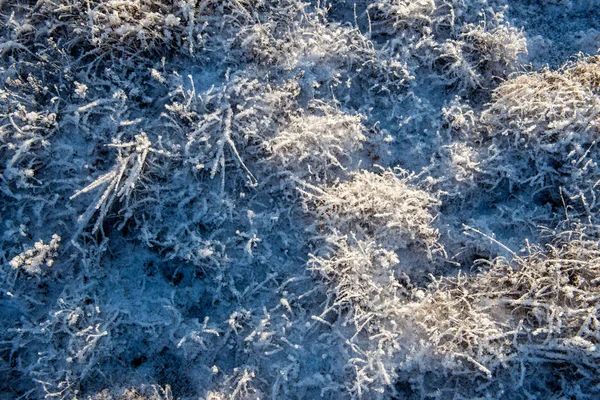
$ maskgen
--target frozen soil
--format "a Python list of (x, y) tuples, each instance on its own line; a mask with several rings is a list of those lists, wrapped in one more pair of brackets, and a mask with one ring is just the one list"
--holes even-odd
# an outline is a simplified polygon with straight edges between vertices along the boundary
[(598, 216), (600, 100), (600, 6), (596, 1), (430, 0), (293, 0), (121, 1), (0, 2), (0, 376), (0, 399), (303, 399), (598, 398), (600, 385), (598, 298), (600, 275)]
[(553, 68), (557, 68), (578, 53), (594, 54), (597, 50), (600, 39), (600, 11), (597, 4), (592, 1), (556, 2), (509, 1), (507, 13), (512, 23), (523, 29), (527, 36), (528, 42), (529, 61), (537, 68), (547, 65)]

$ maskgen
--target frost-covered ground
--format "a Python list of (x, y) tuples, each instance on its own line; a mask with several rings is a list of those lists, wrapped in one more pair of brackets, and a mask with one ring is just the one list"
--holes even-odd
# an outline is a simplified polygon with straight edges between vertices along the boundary
[(600, 198), (600, 54), (600, 3), (596, 0), (339, 0), (335, 1), (263, 0), (53, 0), (0, 2), (0, 399), (474, 399), (596, 399), (600, 397)]

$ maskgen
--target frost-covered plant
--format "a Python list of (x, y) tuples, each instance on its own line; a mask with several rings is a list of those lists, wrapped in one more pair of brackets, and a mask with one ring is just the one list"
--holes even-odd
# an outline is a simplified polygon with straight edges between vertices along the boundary
[(129, 388), (122, 390), (116, 390), (115, 388), (107, 389), (88, 398), (90, 400), (173, 400), (173, 394), (169, 385), (166, 385), (164, 388), (155, 384), (150, 385), (142, 385), (139, 387)]
[(600, 95), (600, 56), (593, 56), (591, 57), (581, 59), (572, 66), (568, 73), (571, 78), (581, 83), (585, 87), (589, 88), (595, 95)]
[[(404, 331), (403, 320), (406, 316), (401, 313), (406, 304), (418, 294), (410, 279), (402, 270), (398, 254), (385, 248), (370, 240), (359, 240), (354, 236), (344, 236), (334, 233), (325, 239), (331, 252), (326, 256), (310, 255), (309, 266), (326, 285), (328, 298), (326, 311), (315, 320), (342, 330), (347, 336), (345, 344), (350, 355), (345, 367), (347, 374), (344, 380), (345, 389), (355, 398), (379, 398), (384, 393), (394, 393), (393, 385), (396, 378), (396, 371), (402, 356), (402, 343)], [(328, 322), (334, 315), (335, 326)]]
[(195, 42), (202, 39), (201, 27), (195, 26), (194, 3), (185, 1), (171, 4), (158, 1), (140, 0), (124, 2), (111, 0), (103, 2), (92, 3), (87, 11), (90, 24), (91, 43), (97, 47), (103, 48), (126, 49), (130, 51), (141, 50), (162, 50), (166, 48), (187, 47), (190, 53), (193, 54)]
[(42, 273), (42, 266), (52, 267), (52, 266), (57, 255), (57, 252), (61, 238), (58, 235), (54, 234), (49, 244), (46, 244), (41, 240), (35, 243), (34, 247), (30, 248), (11, 259), (9, 263), (13, 269), (24, 269), (27, 273), (33, 275)]
[(4, 89), (0, 89), (0, 141), (1, 177), (4, 185), (9, 185), (18, 188), (28, 188), (42, 183), (35, 178), (36, 172), (43, 164), (49, 143), (48, 138), (55, 132), (56, 124), (56, 113), (43, 109), (35, 98), (43, 96), (49, 91), (41, 82), (30, 75), (27, 80), (7, 78)]
[(520, 55), (526, 54), (526, 42), (523, 33), (505, 23), (491, 24), (491, 29), (484, 23), (468, 24), (462, 28), (462, 33), (455, 39), (449, 39), (445, 41), (436, 49), (439, 54), (434, 63), (435, 68), (440, 70), (442, 80), (445, 84), (457, 86), (459, 92), (481, 88), (493, 88), (500, 80), (505, 78), (517, 68)]
[(502, 12), (495, 11), (483, 1), (472, 1), (421, 0), (417, 1), (395, 0), (379, 0), (369, 5), (369, 11), (372, 15), (375, 32), (382, 32), (391, 37), (389, 41), (397, 50), (408, 49), (410, 55), (419, 59), (421, 65), (428, 65), (432, 67), (433, 78), (445, 85), (455, 87), (459, 93), (482, 88), (487, 89), (493, 87), (499, 78), (504, 78), (516, 68), (520, 54), (526, 53), (526, 42), (523, 34), (506, 23)]
[(595, 192), (600, 176), (596, 160), (598, 152), (597, 143), (600, 126), (600, 98), (596, 92), (595, 74), (598, 69), (598, 58), (582, 59), (568, 65), (557, 71), (542, 71), (520, 75), (503, 83), (494, 91), (491, 104), (481, 113), (479, 130), (483, 133), (479, 139), (488, 151), (482, 158), (482, 167), (495, 186), (506, 179), (512, 189), (529, 186), (541, 191), (546, 189), (555, 204), (560, 204), (559, 187), (563, 189), (569, 198), (578, 199), (579, 207), (583, 206), (587, 215), (593, 215), (596, 208)]
[(220, 386), (223, 386), (218, 390), (212, 390), (207, 393), (206, 400), (251, 400), (263, 398), (264, 394), (259, 390), (254, 387), (253, 382), (256, 377), (256, 372), (247, 368), (235, 368), (231, 376), (226, 376)]
[(197, 171), (209, 170), (211, 179), (215, 177), (217, 173), (221, 173), (222, 189), (225, 185), (225, 168), (232, 163), (242, 168), (252, 184), (256, 184), (256, 178), (247, 166), (248, 158), (253, 161), (264, 155), (264, 141), (273, 136), (278, 126), (286, 121), (284, 116), (298, 94), (296, 81), (286, 81), (279, 87), (263, 86), (258, 80), (238, 77), (233, 77), (219, 88), (212, 87), (202, 94), (197, 94), (193, 80), (189, 76), (191, 88), (185, 88), (182, 79), (172, 95), (172, 102), (165, 107), (169, 112), (163, 114), (169, 128), (174, 131), (169, 138), (175, 143), (181, 143), (183, 162)]
[(409, 84), (411, 77), (403, 54), (378, 48), (355, 27), (351, 27), (327, 21), (326, 10), (320, 9), (315, 13), (307, 13), (306, 4), (291, 1), (291, 4), (272, 14), (268, 23), (249, 25), (238, 33), (239, 45), (250, 60), (258, 62), (261, 68), (294, 74), (309, 101), (319, 92), (329, 95), (331, 90), (336, 89), (340, 97), (347, 98), (349, 92), (367, 98), (366, 93), (362, 93), (354, 87), (362, 87), (368, 92), (400, 90), (402, 92)]
[(84, 298), (80, 293), (73, 293), (68, 289), (57, 301), (56, 308), (50, 310), (47, 316), (37, 320), (24, 320), (16, 327), (9, 329), (9, 338), (12, 345), (11, 356), (24, 365), (22, 371), (37, 383), (38, 388), (36, 392), (39, 396), (66, 398), (76, 394), (79, 386), (86, 378), (97, 376), (96, 366), (100, 362), (109, 358), (111, 347), (110, 340), (111, 336), (110, 331), (119, 316), (119, 311), (112, 311)]
[(476, 67), (481, 75), (480, 83), (487, 87), (491, 87), (494, 81), (505, 78), (511, 73), (515, 71), (518, 65), (519, 57), (527, 53), (527, 45), (524, 33), (506, 23), (493, 26), (490, 30), (483, 22), (476, 25), (470, 23), (463, 28), (463, 32), (460, 37), (464, 43), (464, 51), (468, 52), (468, 57), (476, 63)]
[(70, 197), (71, 200), (83, 194), (90, 192), (99, 187), (105, 187), (104, 191), (100, 193), (79, 218), (80, 229), (86, 228), (93, 215), (99, 212), (92, 229), (92, 233), (96, 233), (100, 229), (107, 214), (117, 200), (122, 203), (121, 209), (124, 214), (125, 221), (131, 216), (129, 208), (132, 195), (142, 177), (144, 168), (148, 155), (152, 153), (163, 155), (170, 155), (164, 150), (160, 150), (153, 147), (146, 133), (142, 132), (135, 136), (135, 140), (130, 142), (117, 142), (106, 145), (119, 149), (116, 163), (110, 171), (99, 177), (93, 182)]
[(395, 33), (401, 35), (402, 39), (417, 40), (424, 35), (434, 34), (442, 39), (447, 39), (449, 35), (459, 33), (462, 26), (478, 21), (485, 13), (496, 14), (493, 10), (488, 7), (486, 0), (477, 0), (473, 1), (461, 0), (450, 1), (446, 0), (419, 0), (415, 1), (403, 0), (376, 0), (369, 3), (368, 9), (372, 17), (374, 27), (382, 30), (389, 34)]
[(353, 172), (347, 181), (334, 183), (320, 188), (306, 184), (302, 191), (306, 198), (306, 207), (315, 222), (315, 235), (312, 239), (318, 246), (309, 263), (311, 269), (326, 282), (329, 298), (327, 310), (337, 313), (341, 326), (351, 325), (353, 329), (346, 344), (351, 355), (345, 367), (349, 373), (344, 386), (352, 395), (359, 398), (367, 394), (375, 396), (390, 390), (395, 378), (395, 366), (399, 359), (401, 329), (396, 311), (415, 294), (411, 281), (414, 277), (418, 282), (433, 268), (432, 254), (443, 249), (438, 242), (438, 231), (431, 226), (434, 218), (432, 212), (440, 202), (427, 191), (416, 188), (411, 182), (415, 177), (403, 171), (388, 170), (377, 173), (362, 171)]
[(439, 55), (436, 59), (436, 67), (441, 75), (442, 82), (446, 85), (457, 87), (459, 93), (482, 87), (482, 79), (477, 67), (477, 61), (474, 61), (470, 58), (464, 42), (457, 40), (448, 40), (438, 47)]
[(169, 51), (181, 54), (194, 56), (205, 47), (208, 34), (224, 30), (225, 20), (228, 26), (236, 26), (252, 19), (251, 12), (260, 7), (261, 3), (235, 0), (219, 1), (212, 0), (200, 2), (184, 0), (175, 2), (143, 0), (125, 1), (114, 0), (100, 1), (67, 0), (62, 2), (52, 1), (45, 2), (35, 9), (28, 17), (28, 22), (34, 26), (43, 26), (45, 20), (55, 24), (49, 29), (41, 28), (38, 34), (48, 34), (57, 42), (69, 49), (80, 47), (84, 49), (84, 54), (95, 58), (94, 63), (108, 56), (111, 62), (121, 62), (133, 59), (141, 61), (144, 55), (153, 54), (169, 55)]
[(420, 31), (432, 25), (434, 13), (437, 9), (435, 0), (419, 0), (415, 1), (405, 0), (376, 0), (369, 5), (369, 10), (373, 15), (375, 24), (379, 23), (385, 25), (394, 32), (403, 32), (408, 30), (413, 31)]
[(309, 176), (313, 177), (317, 180), (326, 180), (332, 177), (335, 171), (346, 170), (352, 159), (352, 155), (361, 150), (366, 138), (364, 134), (366, 130), (362, 124), (360, 115), (349, 115), (324, 103), (316, 103), (311, 104), (311, 113), (292, 117), (289, 124), (281, 129), (277, 136), (267, 141), (265, 145), (273, 160), (287, 169), (292, 171), (297, 177), (302, 178)]
[(521, 257), (515, 256), (513, 260), (496, 259), (476, 277), (461, 276), (441, 279), (435, 283), (435, 291), (413, 309), (411, 318), (427, 339), (433, 356), (430, 361), (440, 356), (439, 364), (421, 370), (419, 374), (433, 373), (430, 382), (421, 380), (419, 390), (424, 395), (430, 395), (442, 389), (465, 397), (498, 395), (508, 386), (512, 393), (548, 393), (587, 398), (597, 396), (599, 366), (596, 347), (600, 344), (600, 325), (596, 304), (599, 293), (600, 261), (597, 239), (578, 230), (563, 233), (544, 249), (531, 247), (528, 255)]
[(308, 209), (317, 222), (317, 235), (336, 231), (343, 235), (355, 235), (360, 240), (372, 240), (390, 250), (397, 250), (409, 248), (419, 248), (425, 250), (428, 255), (439, 249), (437, 230), (431, 225), (434, 219), (433, 211), (440, 203), (433, 195), (412, 185), (413, 176), (403, 171), (393, 171), (388, 169), (378, 173), (362, 171), (352, 173), (349, 180), (321, 188), (311, 187), (305, 192)]
[(373, 45), (355, 29), (332, 23), (326, 23), (318, 13), (307, 14), (304, 6), (299, 8), (300, 3), (295, 3), (278, 13), (274, 12), (269, 23), (249, 26), (238, 34), (240, 38), (240, 45), (251, 59), (258, 59), (262, 64), (271, 65), (279, 69), (290, 70), (295, 70), (299, 68), (309, 70), (322, 80), (329, 81), (338, 77), (334, 74), (341, 68), (346, 68), (354, 64), (361, 64), (375, 52)]
[(588, 75), (591, 79), (586, 78), (585, 74), (577, 72), (583, 71), (588, 67), (591, 71), (598, 66), (592, 64), (588, 66), (586, 61), (580, 61), (576, 67), (567, 67), (562, 71), (546, 71), (524, 74), (507, 81), (498, 87), (494, 92), (492, 102), (487, 110), (483, 112), (481, 118), (489, 136), (509, 136), (513, 146), (529, 146), (534, 151), (541, 147), (547, 153), (559, 153), (561, 149), (572, 143), (590, 143), (595, 137), (598, 121), (599, 100), (592, 90), (593, 75)]
[[(380, 246), (371, 241), (362, 241), (353, 236), (343, 236), (335, 233), (326, 239), (327, 245), (332, 249), (329, 257), (311, 255), (309, 262), (310, 269), (315, 272), (327, 283), (334, 307), (339, 310), (351, 309), (357, 328), (369, 315), (380, 314), (386, 314), (389, 303), (410, 297), (410, 286), (408, 277), (400, 275), (396, 272), (400, 261), (397, 254)], [(400, 284), (402, 279), (406, 285)]]

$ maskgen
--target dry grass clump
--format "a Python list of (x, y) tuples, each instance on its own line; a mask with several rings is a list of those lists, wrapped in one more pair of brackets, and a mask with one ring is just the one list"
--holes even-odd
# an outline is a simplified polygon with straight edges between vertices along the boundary
[(232, 165), (243, 170), (251, 183), (256, 185), (256, 178), (247, 165), (249, 161), (259, 161), (267, 156), (264, 150), (266, 142), (274, 137), (280, 126), (286, 124), (298, 94), (297, 82), (293, 80), (285, 81), (277, 85), (262, 84), (259, 80), (235, 76), (218, 87), (214, 86), (202, 93), (197, 93), (193, 79), (189, 76), (189, 83), (177, 76), (177, 88), (170, 93), (170, 103), (165, 106), (167, 112), (161, 114), (169, 131), (169, 141), (181, 146), (181, 156), (185, 164), (198, 172), (209, 171), (212, 179), (220, 171), (223, 187), (225, 183), (225, 169)]
[(194, 43), (200, 35), (195, 26), (194, 7), (190, 2), (166, 2), (145, 0), (125, 1), (112, 0), (106, 1), (91, 1), (69, 0), (60, 2), (50, 1), (41, 3), (26, 14), (24, 22), (32, 26), (37, 41), (43, 43), (44, 39), (51, 38), (52, 42), (61, 48), (98, 58), (94, 63), (107, 57), (114, 61), (139, 57), (142, 53), (162, 53), (166, 50), (181, 47), (192, 49)]
[(294, 70), (298, 68), (307, 68), (335, 70), (355, 64), (364, 62), (367, 57), (375, 52), (373, 45), (355, 28), (343, 26), (339, 24), (326, 22), (324, 16), (319, 13), (306, 13), (306, 5), (299, 3), (292, 3), (286, 7), (274, 9), (270, 21), (264, 24), (256, 24), (242, 29), (239, 34), (240, 47), (245, 50), (247, 57), (253, 60), (258, 60), (264, 65), (271, 65), (283, 70)]
[(436, 198), (426, 191), (415, 188), (409, 182), (415, 177), (403, 172), (397, 173), (391, 170), (384, 170), (381, 174), (365, 171), (354, 172), (348, 181), (333, 184), (323, 188), (311, 187), (313, 193), (305, 192), (311, 212), (318, 224), (320, 233), (337, 232), (343, 235), (354, 235), (360, 240), (372, 240), (390, 250), (397, 250), (409, 248), (424, 248), (429, 255), (440, 247), (437, 243), (438, 233), (431, 225), (434, 219), (432, 212), (440, 203)]
[[(431, 34), (447, 39), (452, 34), (460, 33), (463, 26), (480, 21), (484, 14), (500, 17), (501, 13), (496, 13), (488, 6), (486, 1), (479, 0), (475, 1), (421, 0), (414, 1), (404, 0), (376, 0), (371, 2), (368, 7), (372, 20), (372, 24), (375, 29), (382, 29), (389, 34), (398, 34), (405, 38), (414, 38)], [(495, 22), (492, 17), (490, 23)]]
[(362, 241), (353, 236), (333, 235), (327, 239), (333, 250), (329, 257), (310, 256), (309, 265), (328, 286), (328, 308), (314, 320), (332, 326), (328, 321), (335, 321), (336, 328), (345, 331), (347, 351), (352, 355), (347, 362), (345, 369), (348, 373), (344, 380), (345, 389), (354, 398), (371, 397), (378, 398), (390, 388), (394, 381), (397, 358), (400, 350), (398, 339), (402, 332), (395, 313), (411, 297), (414, 290), (407, 276), (396, 271), (400, 260), (395, 252), (386, 249), (372, 241)]
[(490, 262), (485, 271), (475, 277), (444, 278), (435, 283), (435, 291), (413, 310), (415, 325), (427, 338), (428, 345), (440, 364), (428, 371), (439, 377), (428, 382), (421, 380), (419, 389), (424, 395), (455, 392), (459, 396), (495, 396), (507, 389), (516, 394), (546, 396), (549, 389), (564, 396), (591, 398), (598, 395), (600, 363), (598, 363), (597, 346), (600, 345), (600, 323), (596, 301), (600, 298), (600, 252), (597, 237), (588, 236), (581, 231), (563, 233), (546, 248), (529, 247), (529, 255)]
[(228, 26), (238, 26), (253, 20), (253, 12), (262, 7), (263, 1), (228, 0), (224, 1), (211, 0), (202, 2), (190, 1), (169, 2), (149, 0), (126, 1), (112, 0), (93, 2), (88, 5), (87, 16), (89, 20), (88, 26), (90, 41), (95, 47), (122, 51), (125, 56), (127, 52), (136, 53), (138, 50), (163, 53), (168, 49), (178, 52), (182, 50), (192, 57), (206, 45), (206, 37)]
[(90, 24), (91, 43), (97, 47), (106, 48), (122, 46), (127, 49), (153, 50), (158, 49), (162, 46), (175, 47), (184, 45), (182, 36), (187, 36), (189, 50), (193, 53), (194, 41), (201, 38), (201, 33), (195, 32), (194, 19), (194, 10), (191, 3), (186, 2), (176, 3), (170, 5), (155, 1), (143, 0), (123, 2), (110, 0), (105, 2), (92, 3), (87, 12)]
[[(388, 91), (396, 89), (402, 91), (408, 86), (411, 79), (404, 56), (384, 49), (378, 49), (358, 28), (327, 21), (326, 11), (321, 9), (313, 13), (307, 13), (307, 4), (293, 2), (285, 6), (272, 9), (271, 19), (267, 22), (243, 27), (238, 34), (236, 41), (248, 59), (258, 63), (264, 68), (296, 75), (308, 99), (314, 98), (316, 93), (330, 94), (331, 88), (338, 88), (341, 97), (346, 97), (348, 92), (357, 87), (363, 88), (367, 91), (383, 90)], [(354, 89), (354, 95), (366, 95)]]
[(309, 176), (318, 181), (330, 179), (336, 171), (346, 170), (352, 160), (352, 155), (362, 149), (363, 143), (366, 139), (364, 134), (366, 130), (361, 121), (361, 115), (349, 115), (324, 103), (312, 103), (311, 113), (297, 116), (292, 116), (290, 124), (285, 127), (273, 138), (266, 143), (266, 147), (272, 159), (301, 178)]
[(558, 153), (571, 143), (591, 143), (598, 133), (600, 99), (594, 94), (593, 73), (598, 66), (593, 62), (581, 61), (560, 71), (543, 71), (521, 75), (502, 84), (494, 91), (492, 101), (488, 109), (481, 114), (482, 121), (485, 125), (489, 136), (503, 135), (510, 137), (515, 146), (528, 146), (535, 150), (541, 147), (547, 153)]
[(173, 1), (135, 0), (129, 1), (73, 0), (61, 1), (49, 0), (37, 4), (29, 10), (17, 2), (4, 6), (9, 14), (13, 12), (20, 27), (27, 27), (8, 44), (0, 47), (0, 55), (8, 45), (11, 51), (27, 51), (34, 46), (45, 48), (49, 44), (87, 61), (90, 67), (107, 62), (111, 64), (126, 65), (130, 68), (148, 61), (148, 56), (162, 55), (168, 57), (176, 54), (182, 56), (196, 56), (206, 47), (223, 46), (219, 33), (234, 31), (254, 18), (253, 14), (264, 3), (240, 0), (224, 1)]
[[(164, 388), (155, 384), (150, 385), (141, 385), (140, 387), (123, 389), (125, 390), (106, 389), (101, 392), (87, 398), (87, 400), (173, 400), (173, 395), (170, 386), (166, 385)], [(113, 393), (117, 391), (117, 394)]]
[(347, 376), (343, 385), (352, 397), (360, 398), (364, 396), (378, 398), (387, 392), (392, 392), (398, 363), (401, 358), (401, 317), (398, 312), (415, 294), (416, 290), (410, 280), (421, 282), (434, 265), (433, 254), (443, 250), (438, 241), (438, 232), (432, 225), (434, 218), (432, 212), (440, 203), (433, 195), (412, 185), (415, 177), (403, 171), (387, 170), (376, 173), (360, 170), (352, 173), (347, 181), (336, 182), (328, 186), (315, 187), (306, 183), (302, 191), (305, 196), (305, 207), (315, 221), (313, 242), (318, 246), (309, 259), (309, 267), (327, 284), (328, 307), (316, 320), (329, 325), (333, 313), (336, 327), (349, 332), (345, 345), (350, 356), (346, 363)]
[(477, 2), (425, 0), (416, 1), (394, 0), (379, 0), (369, 6), (369, 11), (372, 15), (374, 31), (393, 37), (389, 42), (401, 49), (406, 49), (424, 65), (431, 66), (432, 78), (449, 87), (453, 87), (460, 93), (481, 89), (490, 89), (516, 69), (520, 56), (526, 52), (526, 41), (523, 33), (506, 23), (502, 12), (495, 12), (483, 2)]
[(44, 108), (37, 100), (47, 94), (48, 88), (41, 82), (30, 75), (26, 80), (16, 78), (7, 77), (4, 88), (0, 89), (0, 157), (3, 161), (0, 167), (0, 176), (2, 187), (9, 191), (16, 189), (29, 188), (42, 184), (35, 174), (43, 165), (48, 152), (49, 143), (48, 138), (55, 132), (56, 124), (56, 113)]
[(465, 25), (460, 34), (444, 41), (435, 49), (434, 71), (440, 74), (439, 78), (444, 84), (456, 87), (461, 92), (477, 89), (491, 89), (500, 81), (516, 70), (520, 56), (526, 53), (526, 41), (522, 32), (507, 24), (498, 22), (497, 24), (489, 24), (482, 23)]
[(597, 142), (600, 132), (600, 98), (597, 92), (597, 81), (598, 61), (596, 57), (579, 59), (557, 71), (543, 71), (524, 74), (504, 82), (494, 91), (491, 104), (482, 112), (478, 129), (484, 134), (477, 139), (488, 151), (481, 159), (483, 168), (494, 188), (503, 181), (508, 181), (511, 190), (528, 187), (541, 191), (548, 191), (555, 204), (562, 204), (559, 194), (559, 189), (563, 190), (566, 200), (589, 216), (594, 216), (597, 211), (596, 192), (600, 177)]
[[(352, 310), (352, 314), (358, 327), (365, 317), (388, 312), (387, 308), (395, 301), (408, 298), (410, 285), (407, 276), (397, 276), (396, 270), (399, 263), (398, 255), (392, 251), (386, 249), (372, 241), (362, 241), (353, 236), (342, 236), (335, 234), (326, 240), (332, 249), (332, 255), (328, 257), (311, 256), (309, 263), (310, 269), (317, 272), (320, 277), (325, 280), (330, 288), (330, 294), (334, 300), (332, 305), (339, 310)], [(404, 280), (405, 286), (400, 282)]]
[(478, 86), (492, 86), (494, 81), (505, 77), (516, 70), (519, 63), (519, 57), (527, 52), (527, 45), (524, 33), (505, 23), (499, 24), (490, 28), (489, 29), (485, 23), (469, 24), (464, 27), (460, 37), (464, 43), (464, 49), (474, 64), (480, 76)]
[(413, 30), (418, 31), (433, 24), (434, 13), (437, 7), (435, 0), (419, 0), (415, 1), (405, 0), (378, 0), (369, 5), (369, 9), (373, 14), (376, 25), (378, 21), (394, 31), (398, 31)]
[(568, 72), (568, 75), (573, 79), (579, 82), (584, 86), (590, 89), (595, 95), (600, 95), (600, 56), (594, 56), (582, 59), (581, 59), (573, 65)]

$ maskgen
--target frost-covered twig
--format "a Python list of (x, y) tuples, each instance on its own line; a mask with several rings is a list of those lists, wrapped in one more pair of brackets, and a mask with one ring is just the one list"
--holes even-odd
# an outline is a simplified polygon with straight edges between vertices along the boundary
[(91, 232), (95, 233), (100, 228), (104, 219), (117, 199), (124, 203), (124, 210), (128, 207), (133, 191), (141, 178), (148, 153), (154, 153), (168, 155), (164, 150), (158, 150), (153, 147), (146, 133), (142, 132), (135, 137), (135, 141), (123, 143), (114, 143), (106, 146), (118, 148), (119, 152), (116, 163), (112, 170), (99, 177), (93, 182), (70, 197), (71, 200), (81, 195), (89, 192), (99, 187), (106, 186), (104, 190), (79, 218), (80, 232), (85, 228), (94, 214), (99, 212)]

